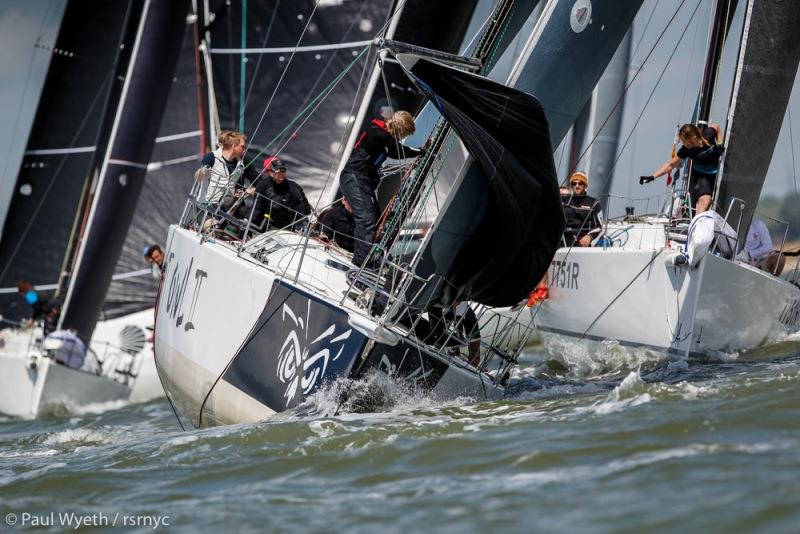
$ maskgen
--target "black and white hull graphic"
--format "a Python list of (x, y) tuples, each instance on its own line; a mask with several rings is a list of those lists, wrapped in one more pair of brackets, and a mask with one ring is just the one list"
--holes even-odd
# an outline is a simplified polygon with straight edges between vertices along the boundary
[(223, 380), (276, 412), (284, 411), (297, 405), (327, 382), (348, 375), (364, 346), (366, 337), (348, 324), (348, 314), (343, 310), (287, 283), (276, 280), (269, 300), (248, 338), (223, 376)]

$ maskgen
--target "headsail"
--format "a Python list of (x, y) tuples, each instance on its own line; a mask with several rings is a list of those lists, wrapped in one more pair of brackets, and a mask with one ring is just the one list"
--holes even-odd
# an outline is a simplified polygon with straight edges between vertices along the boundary
[(797, 29), (800, 25), (800, 2), (789, 0), (748, 0), (746, 7), (743, 36), (739, 57), (733, 95), (729, 113), (724, 163), (718, 180), (716, 200), (724, 214), (733, 197), (745, 201), (745, 209), (739, 229), (739, 244), (742, 245), (757, 204), (779, 133), (797, 71), (800, 54), (800, 41), (797, 37)]
[[(428, 259), (436, 264), (440, 254), (442, 262), (454, 265), (447, 278), (450, 300), (457, 298), (497, 306), (515, 304), (523, 298), (545, 273), (563, 231), (564, 219), (561, 207), (547, 119), (539, 101), (533, 96), (481, 77), (411, 56), (399, 57), (406, 66), (412, 78), (454, 129), (478, 165), (449, 200), (451, 213), (460, 213), (461, 220), (451, 227), (439, 227), (431, 245), (432, 255)], [(466, 234), (461, 231), (465, 224), (469, 230)]]

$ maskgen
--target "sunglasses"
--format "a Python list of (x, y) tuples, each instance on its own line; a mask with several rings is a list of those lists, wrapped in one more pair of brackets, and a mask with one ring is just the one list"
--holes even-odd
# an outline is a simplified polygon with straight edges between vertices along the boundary
[(575, 187), (579, 185), (585, 185), (584, 183), (579, 181), (574, 181), (576, 182), (571, 182), (570, 186)]

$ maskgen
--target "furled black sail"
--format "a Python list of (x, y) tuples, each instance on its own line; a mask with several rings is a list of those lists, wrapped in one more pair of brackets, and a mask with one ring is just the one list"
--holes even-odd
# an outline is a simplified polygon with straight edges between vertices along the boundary
[[(514, 305), (525, 297), (546, 272), (563, 232), (564, 222), (547, 120), (541, 105), (535, 97), (485, 78), (410, 56), (398, 56), (409, 69), (412, 78), (453, 128), (476, 162), (476, 172), (471, 172), (454, 192), (446, 210), (460, 219), (453, 224), (445, 221), (437, 228), (430, 246), (431, 254), (424, 259), (434, 271), (445, 272), (444, 300), (469, 300), (493, 306)], [(448, 266), (445, 270), (437, 269), (439, 265)]]
[(179, 219), (189, 190), (193, 182), (192, 176), (197, 167), (198, 156), (209, 147), (202, 147), (198, 103), (194, 35), (195, 29), (193, 22), (187, 26), (175, 73), (172, 80), (168, 99), (135, 213), (128, 232), (115, 272), (115, 279), (110, 284), (103, 307), (103, 317), (111, 318), (154, 307), (159, 280), (151, 275), (142, 255), (144, 246), (155, 244), (164, 245), (169, 225)]
[(61, 328), (74, 328), (83, 339), (90, 338), (97, 320), (143, 186), (145, 173), (167, 99), (171, 80), (179, 54), (185, 20), (190, 5), (188, 0), (164, 2), (146, 0), (136, 37), (119, 104), (115, 108), (114, 119), (93, 202), (66, 296), (60, 324)]
[[(25, 279), (36, 285), (50, 287), (42, 296), (49, 298), (58, 285), (63, 270), (70, 237), (80, 223), (80, 202), (87, 192), (98, 149), (102, 151), (103, 112), (112, 94), (116, 71), (115, 67), (127, 17), (136, 17), (135, 12), (142, 8), (135, 2), (110, 2), (103, 0), (70, 1), (66, 8), (35, 118), (0, 241), (0, 287), (14, 287), (19, 280)], [(29, 307), (14, 293), (0, 294), (0, 306), (5, 317), (17, 318), (30, 314)], [(91, 20), (93, 27), (103, 31), (88, 31), (87, 20)]]
[(738, 61), (733, 97), (729, 112), (726, 154), (718, 183), (716, 200), (724, 214), (734, 197), (745, 201), (745, 209), (739, 229), (739, 242), (742, 246), (757, 204), (780, 130), (800, 59), (800, 40), (797, 36), (797, 29), (800, 25), (800, 2), (789, 0), (750, 0), (746, 5), (743, 38)]

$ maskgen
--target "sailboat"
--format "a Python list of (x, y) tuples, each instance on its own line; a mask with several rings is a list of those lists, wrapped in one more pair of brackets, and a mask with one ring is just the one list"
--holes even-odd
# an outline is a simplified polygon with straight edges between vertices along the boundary
[[(131, 318), (107, 321), (97, 327), (97, 319), (132, 215), (166, 99), (189, 7), (188, 2), (163, 3), (146, 1), (142, 3), (69, 2), (56, 45), (63, 60), (52, 63), (28, 147), (27, 157), (19, 178), (18, 194), (12, 200), (0, 250), (3, 282), (36, 276), (34, 281), (58, 279), (57, 285), (38, 289), (60, 288), (64, 299), (57, 331), (45, 337), (40, 327), (2, 331), (0, 413), (33, 418), (52, 403), (71, 407), (131, 398), (136, 379), (146, 358), (147, 334), (141, 327), (129, 323)], [(108, 23), (107, 32), (85, 32), (85, 19), (102, 16)], [(5, 313), (4, 322), (13, 324), (16, 320)]]
[[(800, 329), (800, 288), (735, 258), (725, 259), (714, 245), (685, 261), (688, 220), (676, 216), (670, 202), (664, 212), (610, 221), (604, 230), (608, 243), (606, 247), (558, 249), (548, 275), (552, 283), (549, 299), (539, 308), (535, 321), (546, 346), (555, 353), (570, 343), (606, 343), (681, 357), (705, 357), (751, 350), (776, 341)], [(726, 125), (725, 150), (713, 197), (722, 214), (738, 234), (738, 249), (742, 248), (762, 187), (800, 60), (800, 44), (794, 32), (800, 20), (800, 4), (770, 0), (749, 0), (738, 4), (743, 13), (743, 29)], [(717, 1), (699, 103), (698, 121), (707, 121), (719, 61), (727, 15), (736, 4), (721, 0)]]
[[(575, 20), (566, 33), (585, 33), (581, 45), (609, 61), (624, 34), (641, 1), (603, 2), (593, 27), (589, 2), (550, 2), (504, 85), (484, 78), (516, 3), (504, 0), (491, 14), (469, 59), (379, 37), (380, 54), (391, 53), (382, 63), (396, 65), (443, 117), (434, 127), (427, 155), (405, 171), (373, 251), (382, 266), (376, 274), (352, 268), (348, 255), (306, 234), (274, 229), (253, 237), (252, 227), (242, 224), (245, 236), (240, 241), (203, 229), (215, 210), (193, 195), (184, 218), (169, 231), (167, 272), (158, 303), (155, 336), (157, 369), (181, 423), (198, 427), (256, 421), (296, 406), (324, 387), (347, 384), (379, 372), (433, 397), (450, 398), (458, 396), (489, 398), (501, 395), (520, 350), (506, 351), (499, 342), (506, 333), (481, 341), (480, 363), (469, 362), (457, 354), (471, 344), (458, 329), (458, 319), (445, 322), (444, 337), (427, 336), (438, 317), (467, 303), (480, 314), (486, 307), (508, 306), (526, 298), (544, 273), (559, 240), (563, 219), (550, 138), (554, 129), (562, 137), (585, 103), (606, 65), (592, 64), (579, 75), (586, 85), (564, 80), (554, 89), (552, 75), (575, 67), (552, 59), (539, 62), (537, 51), (559, 48), (543, 36), (563, 34), (563, 20)], [(399, 263), (399, 255), (389, 254), (402, 231), (424, 219), (423, 212), (451, 148), (460, 145), (468, 156), (418, 250)], [(539, 101), (524, 91), (537, 82), (544, 89), (556, 120), (547, 119)], [(602, 39), (603, 30), (617, 37), (617, 43)], [(564, 105), (563, 95), (577, 97)]]

